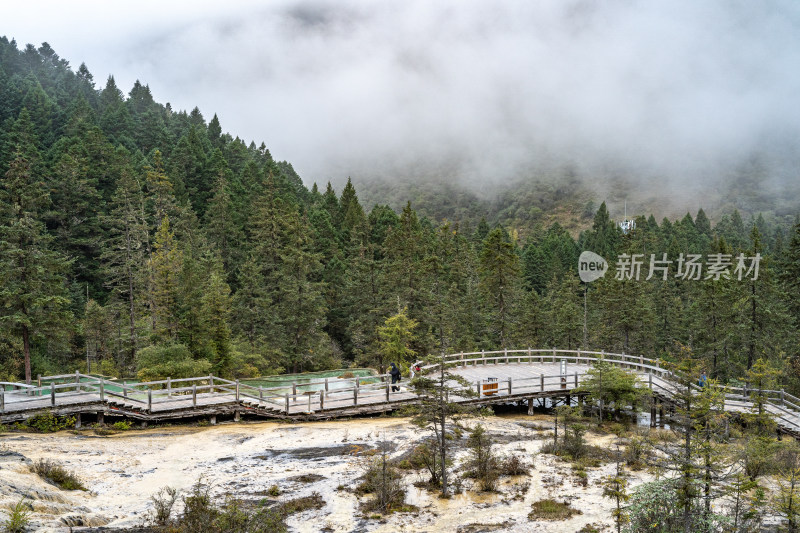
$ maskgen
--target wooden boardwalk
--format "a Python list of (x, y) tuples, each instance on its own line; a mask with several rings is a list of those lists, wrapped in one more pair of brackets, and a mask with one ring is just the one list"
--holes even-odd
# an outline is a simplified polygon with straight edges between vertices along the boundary
[[(36, 386), (13, 383), (0, 383), (0, 423), (23, 421), (46, 411), (63, 416), (76, 416), (79, 425), (83, 414), (103, 422), (105, 416), (122, 417), (144, 423), (203, 417), (231, 416), (237, 420), (243, 415), (262, 418), (307, 420), (357, 416), (392, 411), (415, 402), (418, 397), (409, 390), (407, 381), (400, 382), (400, 391), (392, 391), (388, 375), (337, 379), (333, 385), (326, 378), (279, 388), (257, 387), (213, 376), (130, 384), (120, 383), (78, 373), (67, 375), (42, 377)], [(455, 400), (481, 404), (527, 402), (530, 407), (537, 398), (563, 399), (573, 395), (593, 364), (600, 358), (639, 376), (641, 385), (650, 389), (657, 401), (668, 402), (676, 387), (673, 377), (658, 361), (632, 355), (570, 350), (528, 350), (450, 354), (444, 358), (449, 371), (459, 375), (469, 382), (476, 394)], [(767, 398), (766, 410), (774, 414), (781, 430), (800, 437), (800, 399), (780, 391), (761, 391)], [(747, 389), (725, 388), (725, 409), (731, 412), (746, 412), (752, 407)], [(428, 365), (423, 371), (436, 372), (439, 365)]]

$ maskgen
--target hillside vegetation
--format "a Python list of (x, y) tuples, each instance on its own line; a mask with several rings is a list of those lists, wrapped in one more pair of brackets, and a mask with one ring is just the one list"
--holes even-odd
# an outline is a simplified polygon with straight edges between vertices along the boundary
[[(430, 197), (388, 198), (367, 209), (350, 182), (337, 193), (331, 186), (306, 188), (290, 163), (274, 160), (267, 148), (223, 132), (216, 114), (208, 121), (197, 108), (188, 113), (154, 101), (148, 87), (138, 82), (125, 95), (111, 76), (100, 89), (84, 64), (75, 71), (47, 45), (20, 47), (2, 37), (0, 53), (0, 378), (14, 380), (91, 366), (91, 371), (148, 378), (212, 372), (235, 377), (366, 364), (383, 369), (393, 358), (402, 365), (417, 357), (452, 351), (509, 347), (592, 347), (666, 357), (689, 350), (706, 361), (710, 375), (725, 381), (738, 378), (760, 358), (782, 371), (780, 384), (797, 392), (797, 328), (800, 317), (800, 226), (775, 217), (743, 217), (735, 210), (717, 217), (714, 226), (703, 211), (675, 220), (639, 217), (636, 230), (624, 236), (605, 208), (572, 181), (557, 187), (532, 184), (528, 193), (502, 199), (499, 210), (455, 189)], [(676, 277), (680, 254), (721, 254), (731, 262), (726, 275), (695, 280)], [(584, 287), (577, 277), (578, 253), (588, 248), (609, 260), (611, 271), (601, 280)], [(615, 280), (617, 254), (645, 254), (641, 279)], [(665, 252), (673, 262), (665, 280), (660, 273), (645, 281), (651, 253), (659, 260)], [(737, 256), (760, 257), (758, 276), (736, 273)]]

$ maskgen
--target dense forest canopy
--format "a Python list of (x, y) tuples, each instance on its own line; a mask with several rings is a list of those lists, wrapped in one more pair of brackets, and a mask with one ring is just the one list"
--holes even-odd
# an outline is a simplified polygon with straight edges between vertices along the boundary
[[(225, 133), (216, 114), (208, 121), (197, 108), (188, 113), (154, 101), (148, 86), (138, 82), (125, 94), (110, 76), (100, 88), (84, 64), (75, 70), (46, 43), (38, 48), (1, 38), (0, 49), (0, 379), (14, 380), (91, 366), (91, 371), (144, 378), (211, 373), (239, 377), (357, 365), (384, 368), (396, 353), (411, 357), (463, 350), (532, 347), (594, 348), (664, 357), (689, 349), (706, 361), (710, 376), (726, 381), (737, 379), (762, 357), (782, 370), (783, 386), (800, 391), (797, 327), (800, 323), (800, 222), (730, 211), (711, 222), (702, 209), (677, 220), (637, 217), (636, 229), (624, 235), (605, 207), (580, 194), (573, 195), (570, 228), (559, 222), (559, 203), (570, 187), (508, 200), (513, 212), (474, 211), (468, 198), (454, 194), (406, 199), (398, 210), (379, 203), (367, 209), (350, 181), (338, 193), (330, 185), (308, 189), (288, 162), (275, 161), (267, 148)], [(758, 277), (687, 280), (673, 276), (620, 280), (611, 274), (587, 286), (577, 276), (578, 256), (583, 249), (599, 253), (613, 264), (620, 253), (677, 259), (682, 254), (762, 257)], [(410, 201), (426, 203), (426, 216), (417, 212)]]

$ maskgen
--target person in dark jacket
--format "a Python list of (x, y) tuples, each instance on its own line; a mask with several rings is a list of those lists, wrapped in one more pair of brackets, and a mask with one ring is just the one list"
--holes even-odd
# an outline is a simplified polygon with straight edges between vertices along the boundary
[(401, 381), (401, 373), (399, 369), (393, 361), (391, 364), (391, 368), (389, 373), (391, 377), (392, 389), (393, 392), (396, 392), (400, 390), (399, 386), (394, 385)]

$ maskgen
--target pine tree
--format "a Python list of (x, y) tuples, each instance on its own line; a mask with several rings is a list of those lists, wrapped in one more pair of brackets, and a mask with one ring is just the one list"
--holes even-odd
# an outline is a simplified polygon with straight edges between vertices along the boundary
[(515, 318), (513, 314), (515, 303), (521, 293), (521, 284), (519, 258), (512, 243), (508, 240), (507, 235), (502, 228), (495, 228), (488, 235), (484, 241), (480, 256), (480, 287), (486, 301), (490, 320), (494, 327), (495, 333), (493, 337), (500, 347), (507, 347), (511, 337), (511, 333), (515, 328)]
[(108, 238), (104, 244), (101, 259), (103, 263), (106, 281), (106, 286), (126, 302), (128, 334), (125, 360), (117, 362), (123, 367), (133, 364), (139, 344), (137, 321), (141, 312), (140, 307), (148, 284), (146, 251), (148, 239), (147, 224), (143, 216), (142, 207), (144, 199), (140, 184), (133, 174), (133, 170), (122, 162), (126, 159), (128, 154), (123, 148), (116, 154), (122, 165), (117, 188), (112, 198), (110, 213), (102, 219), (108, 229)]
[(31, 356), (32, 346), (38, 339), (65, 333), (71, 315), (67, 307), (69, 303), (64, 284), (64, 275), (70, 264), (63, 256), (52, 250), (50, 237), (41, 221), (41, 214), (50, 201), (42, 181), (32, 173), (30, 164), (21, 150), (17, 150), (0, 188), (0, 278), (0, 321), (22, 340), (26, 384), (31, 382)]
[(169, 217), (165, 215), (162, 220), (155, 238), (153, 251), (149, 262), (150, 278), (150, 286), (151, 324), (152, 332), (164, 341), (173, 341), (177, 335), (179, 277), (183, 262), (182, 253), (178, 247), (171, 230)]

